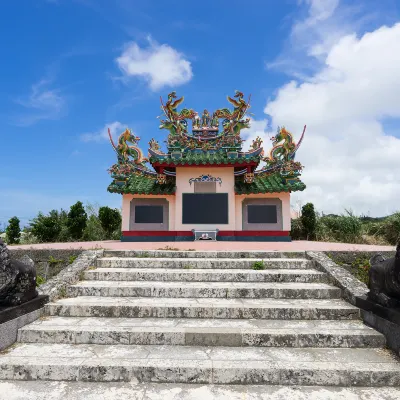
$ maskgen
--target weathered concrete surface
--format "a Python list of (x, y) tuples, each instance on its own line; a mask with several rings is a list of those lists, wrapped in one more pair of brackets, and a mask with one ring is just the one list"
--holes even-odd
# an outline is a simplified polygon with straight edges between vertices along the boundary
[(18, 329), (23, 327), (28, 324), (36, 320), (42, 316), (44, 308), (40, 308), (29, 313), (25, 314), (1, 324), (0, 325), (0, 351), (6, 348), (16, 342), (17, 338)]
[(179, 299), (173, 298), (137, 298), (126, 297), (116, 298), (112, 297), (80, 296), (82, 297), (61, 299), (54, 303), (46, 304), (46, 312), (50, 315), (66, 316), (142, 318), (146, 317), (165, 318), (222, 318), (247, 319), (251, 318), (264, 319), (281, 319), (285, 320), (294, 319), (300, 320), (323, 319), (331, 320), (336, 319), (352, 320), (360, 318), (359, 309), (340, 299), (331, 299), (327, 300), (315, 299), (225, 299), (200, 298), (196, 299), (184, 298)]
[[(144, 384), (117, 382), (110, 383), (70, 382), (54, 382), (32, 381), (28, 382), (2, 381), (0, 385), (0, 400), (13, 400), (103, 400), (398, 400), (400, 396), (400, 389), (387, 387), (377, 388), (359, 388), (323, 387), (301, 386), (294, 387), (247, 385), (230, 385), (168, 384)], [(3, 393), (7, 397), (2, 397)]]
[(264, 298), (287, 299), (310, 299), (314, 298), (325, 299), (341, 298), (341, 289), (324, 283), (303, 283), (291, 282), (287, 283), (251, 282), (153, 282), (140, 281), (142, 282), (128, 281), (121, 282), (115, 281), (82, 281), (72, 286), (68, 287), (67, 295), (71, 297), (84, 296), (125, 297), (152, 297), (175, 298)]
[(16, 249), (27, 249), (31, 248), (40, 249), (102, 249), (125, 250), (144, 250), (171, 249), (184, 250), (190, 249), (208, 251), (216, 251), (220, 250), (225, 251), (237, 251), (238, 245), (242, 251), (279, 251), (283, 252), (300, 251), (369, 251), (373, 252), (382, 251), (394, 251), (396, 246), (383, 246), (354, 244), (323, 242), (303, 241), (281, 242), (232, 242), (222, 241), (218, 242), (207, 241), (185, 242), (140, 242), (123, 242), (115, 241), (80, 242), (72, 243), (47, 243), (32, 245), (22, 245), (12, 246)]
[(146, 281), (205, 282), (269, 282), (328, 283), (328, 277), (325, 273), (312, 269), (273, 269), (263, 270), (241, 269), (230, 270), (224, 269), (180, 269), (156, 268), (152, 269), (144, 268), (97, 268), (97, 269), (85, 271), (84, 280), (119, 281)]
[(366, 285), (361, 282), (350, 273), (332, 261), (328, 256), (323, 253), (315, 252), (307, 252), (307, 257), (315, 262), (316, 262), (316, 268), (326, 273), (331, 280), (332, 283), (343, 290), (343, 298), (355, 306), (356, 303), (356, 297), (365, 295), (369, 291)]
[(27, 343), (101, 344), (167, 345), (234, 346), (293, 347), (373, 347), (377, 348), (385, 346), (385, 339), (383, 335), (368, 327), (358, 320), (343, 321), (331, 320), (325, 321), (313, 320), (309, 321), (261, 320), (251, 319), (247, 320), (187, 319), (117, 318), (45, 317), (19, 330), (19, 341)]
[(94, 251), (85, 251), (70, 265), (53, 278), (39, 287), (39, 294), (48, 295), (51, 302), (58, 298), (66, 296), (67, 287), (72, 284), (77, 282), (81, 277), (85, 270), (94, 264), (97, 258), (102, 256), (102, 250), (98, 250)]
[[(300, 386), (294, 387), (247, 385), (230, 385), (168, 384), (144, 384), (117, 382), (110, 383), (70, 382), (54, 382), (32, 381), (28, 382), (2, 381), (0, 385), (0, 400), (13, 400), (103, 400), (398, 400), (400, 396), (400, 389), (387, 387), (379, 388), (348, 388)], [(1, 396), (6, 393), (6, 397)]]
[(302, 385), (357, 386), (400, 386), (400, 364), (390, 351), (382, 349), (357, 349), (341, 348), (331, 349), (303, 348), (221, 347), (184, 346), (90, 345), (47, 344), (18, 344), (0, 359), (0, 379), (33, 380), (93, 381), (100, 382), (125, 381), (168, 383), (260, 384)]
[(186, 258), (178, 257), (166, 258), (160, 257), (156, 258), (114, 257), (102, 257), (96, 260), (97, 268), (149, 268), (188, 269), (194, 268), (205, 269), (252, 269), (256, 261), (263, 261), (265, 269), (306, 269), (313, 268), (314, 264), (313, 262), (304, 258), (267, 258), (263, 259), (259, 258), (217, 258), (188, 257)]

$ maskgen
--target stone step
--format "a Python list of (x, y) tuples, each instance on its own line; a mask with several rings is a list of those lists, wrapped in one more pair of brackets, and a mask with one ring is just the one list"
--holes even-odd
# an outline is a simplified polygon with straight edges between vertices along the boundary
[(315, 267), (314, 261), (303, 259), (278, 258), (264, 259), (241, 259), (219, 258), (173, 258), (169, 259), (163, 258), (139, 258), (117, 257), (103, 257), (96, 260), (96, 266), (99, 268), (129, 268), (186, 269), (253, 269), (254, 263), (258, 261), (263, 261), (265, 269), (311, 269)]
[(178, 270), (174, 269), (158, 268), (151, 269), (147, 268), (98, 268), (86, 271), (83, 279), (90, 280), (119, 281), (166, 281), (197, 282), (287, 282), (310, 283), (315, 282), (324, 283), (328, 283), (328, 278), (325, 273), (311, 269), (296, 269), (292, 270), (288, 269), (279, 269), (261, 270), (239, 269), (234, 270), (220, 269), (184, 269)]
[(327, 320), (323, 321), (246, 320), (191, 319), (123, 318), (116, 319), (110, 318), (46, 317), (18, 330), (18, 342), (34, 343), (95, 344), (166, 345), (193, 346), (252, 346), (275, 347), (334, 347), (339, 348), (372, 347), (376, 348), (385, 346), (385, 337), (381, 334), (365, 325), (360, 321), (343, 321)]
[(160, 383), (108, 382), (86, 382), (28, 381), (0, 381), (0, 393), (8, 393), (8, 399), (17, 400), (80, 400), (84, 399), (131, 400), (257, 400), (372, 400), (400, 400), (400, 388), (392, 387), (369, 387), (301, 386), (263, 385), (232, 385)]
[(327, 284), (319, 283), (284, 283), (230, 282), (191, 282), (123, 281), (82, 281), (67, 288), (67, 295), (71, 297), (84, 296), (125, 297), (152, 297), (175, 298), (256, 298), (297, 299), (329, 299), (341, 297), (341, 289)]
[(306, 254), (305, 251), (290, 251), (286, 252), (272, 251), (202, 251), (172, 250), (161, 249), (157, 250), (109, 250), (105, 249), (103, 255), (105, 257), (123, 257), (169, 258), (231, 258), (235, 259), (248, 258), (266, 259), (271, 258), (305, 258)]
[(52, 316), (91, 317), (105, 317), (138, 318), (150, 317), (159, 318), (206, 318), (235, 319), (279, 319), (284, 320), (297, 319), (312, 320), (316, 319), (333, 320), (337, 319), (346, 320), (358, 319), (360, 315), (359, 309), (340, 299), (321, 300), (313, 299), (304, 300), (300, 299), (221, 299), (199, 298), (175, 298), (111, 297), (84, 296), (72, 298), (61, 299), (54, 303), (48, 303), (45, 307), (45, 312)]
[(165, 346), (61, 344), (19, 344), (0, 357), (0, 379), (111, 382), (119, 381), (165, 383), (249, 384), (349, 386), (400, 386), (400, 363), (389, 351), (382, 349), (343, 349), (239, 347)]

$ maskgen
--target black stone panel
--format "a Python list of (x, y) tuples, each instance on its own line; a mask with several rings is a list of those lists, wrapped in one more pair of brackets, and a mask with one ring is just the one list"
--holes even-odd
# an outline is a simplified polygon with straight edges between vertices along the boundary
[(183, 207), (182, 214), (182, 224), (228, 224), (228, 193), (184, 193), (182, 200)]
[(7, 307), (0, 307), (0, 323), (3, 323), (42, 308), (48, 301), (48, 295), (40, 295), (35, 298), (27, 302), (17, 306)]
[(265, 223), (268, 224), (277, 224), (277, 205), (267, 205), (253, 204), (249, 204), (247, 207), (248, 223), (252, 223), (261, 224)]
[(163, 223), (163, 205), (135, 205), (135, 223)]

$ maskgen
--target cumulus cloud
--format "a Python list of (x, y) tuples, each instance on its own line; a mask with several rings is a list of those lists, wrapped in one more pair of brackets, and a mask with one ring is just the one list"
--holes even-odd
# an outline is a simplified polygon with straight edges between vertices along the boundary
[(121, 133), (128, 127), (124, 124), (118, 121), (114, 121), (105, 125), (104, 127), (95, 132), (91, 132), (85, 133), (81, 135), (81, 140), (85, 142), (90, 142), (92, 141), (97, 142), (101, 142), (105, 140), (109, 140), (108, 129), (110, 129), (111, 135), (115, 141)]
[(137, 77), (144, 79), (148, 84), (151, 90), (156, 91), (167, 86), (177, 86), (189, 82), (193, 76), (191, 64), (182, 53), (166, 44), (159, 44), (150, 39), (148, 48), (141, 48), (135, 41), (127, 44), (121, 56), (115, 60), (126, 78)]
[(400, 118), (400, 54), (397, 47), (400, 42), (400, 23), (390, 27), (383, 26), (374, 31), (358, 36), (354, 33), (342, 37), (331, 46), (324, 59), (323, 67), (309, 78), (302, 81), (291, 81), (279, 89), (275, 98), (267, 103), (264, 111), (272, 117), (272, 126), (284, 125), (298, 137), (305, 122), (308, 127), (305, 138), (296, 158), (306, 166), (302, 177), (308, 186), (306, 191), (294, 196), (294, 201), (313, 201), (320, 211), (341, 213), (345, 207), (353, 209), (358, 214), (362, 213), (379, 216), (399, 210), (400, 186), (400, 139), (385, 133), (384, 126), (385, 118)]

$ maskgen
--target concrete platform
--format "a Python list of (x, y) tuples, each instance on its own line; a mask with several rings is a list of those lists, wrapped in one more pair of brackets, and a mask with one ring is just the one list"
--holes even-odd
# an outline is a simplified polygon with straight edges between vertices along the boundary
[(340, 387), (328, 387), (300, 386), (292, 387), (256, 385), (212, 385), (190, 384), (165, 384), (149, 383), (145, 384), (116, 382), (103, 383), (99, 382), (68, 382), (32, 381), (28, 382), (20, 381), (2, 381), (0, 385), (0, 400), (7, 400), (101, 400), (245, 400), (398, 400), (400, 396), (400, 389), (388, 387), (375, 388), (357, 387), (344, 388)]
[(10, 246), (10, 248), (21, 249), (71, 249), (103, 249), (126, 250), (154, 250), (162, 248), (171, 247), (181, 250), (187, 250), (191, 249), (198, 250), (218, 250), (225, 251), (230, 250), (234, 251), (241, 250), (287, 251), (371, 251), (375, 252), (382, 251), (395, 251), (395, 246), (382, 246), (324, 242), (301, 241), (283, 242), (230, 242), (226, 241), (220, 242), (205, 241), (187, 242), (144, 242), (140, 243), (136, 242), (106, 241), (92, 241), (94, 242), (56, 243), (47, 243), (31, 245), (16, 245)]

